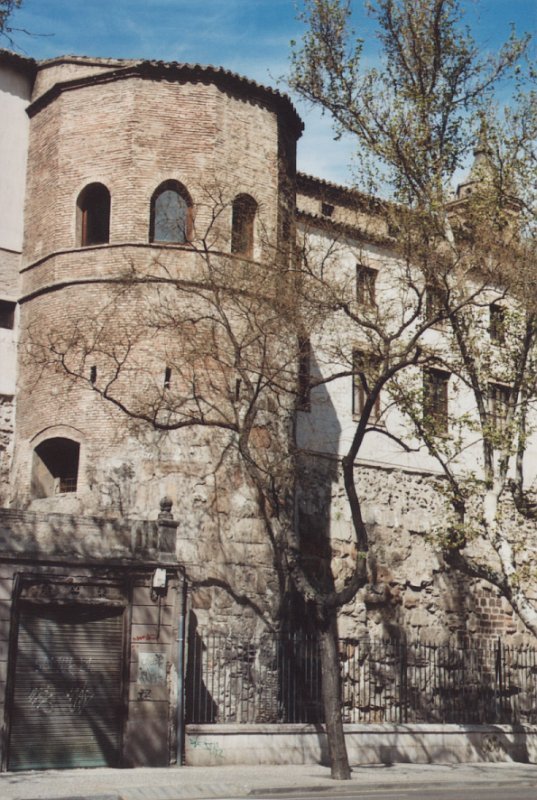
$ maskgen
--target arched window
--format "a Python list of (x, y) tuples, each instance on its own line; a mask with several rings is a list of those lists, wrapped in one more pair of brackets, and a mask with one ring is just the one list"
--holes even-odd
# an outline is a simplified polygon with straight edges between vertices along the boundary
[(46, 440), (37, 446), (34, 451), (32, 482), (32, 494), (38, 498), (47, 497), (62, 493), (76, 492), (77, 488), (80, 446), (76, 441), (62, 437), (55, 437)]
[(77, 201), (77, 237), (79, 246), (86, 246), (109, 243), (111, 197), (107, 187), (100, 183), (92, 183), (85, 187), (80, 194)]
[(250, 195), (244, 194), (239, 194), (234, 198), (232, 209), (232, 225), (231, 252), (251, 258), (253, 256), (254, 242), (254, 224), (258, 206), (256, 202)]
[(150, 242), (175, 243), (186, 243), (190, 237), (191, 215), (191, 201), (187, 191), (182, 185), (175, 181), (165, 181), (155, 191), (151, 199)]

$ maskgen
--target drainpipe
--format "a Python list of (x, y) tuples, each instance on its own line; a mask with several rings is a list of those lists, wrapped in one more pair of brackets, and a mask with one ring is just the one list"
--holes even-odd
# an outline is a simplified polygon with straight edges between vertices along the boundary
[(185, 672), (186, 650), (186, 635), (187, 603), (187, 589), (186, 582), (183, 578), (182, 589), (182, 605), (178, 623), (177, 648), (177, 719), (176, 723), (177, 735), (177, 741), (176, 764), (182, 767), (185, 748), (185, 730), (184, 707), (184, 699), (185, 693), (184, 688)]

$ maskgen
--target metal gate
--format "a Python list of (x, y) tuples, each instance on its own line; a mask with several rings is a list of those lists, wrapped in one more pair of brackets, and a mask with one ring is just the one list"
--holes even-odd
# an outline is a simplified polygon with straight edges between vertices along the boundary
[(11, 770), (101, 766), (117, 766), (120, 752), (122, 721), (123, 621), (124, 609), (105, 606), (34, 604), (21, 602), (19, 617), (18, 640), (14, 678), (8, 765)]

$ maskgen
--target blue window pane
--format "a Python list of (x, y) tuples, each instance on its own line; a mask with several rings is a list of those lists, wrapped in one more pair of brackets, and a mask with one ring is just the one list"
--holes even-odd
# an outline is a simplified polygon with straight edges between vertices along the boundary
[(182, 196), (176, 191), (172, 189), (166, 189), (158, 195), (155, 201), (154, 214), (154, 241), (165, 242), (184, 243), (187, 239), (187, 225), (188, 205)]

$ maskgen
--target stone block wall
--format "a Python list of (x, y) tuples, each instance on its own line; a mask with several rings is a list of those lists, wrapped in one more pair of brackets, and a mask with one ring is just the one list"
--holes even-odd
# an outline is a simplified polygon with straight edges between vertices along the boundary
[(14, 400), (12, 396), (0, 395), (0, 507), (7, 505), (10, 491), (10, 473), (14, 433)]
[[(340, 637), (370, 637), (376, 640), (406, 638), (409, 642), (418, 639), (436, 644), (467, 639), (493, 643), (500, 636), (507, 645), (534, 644), (533, 639), (506, 601), (491, 584), (469, 578), (445, 566), (436, 537), (446, 518), (446, 505), (439, 488), (439, 478), (430, 474), (360, 465), (356, 469), (357, 488), (370, 541), (368, 559), (371, 584), (359, 592), (354, 600), (341, 610), (338, 623)], [(343, 582), (356, 556), (350, 513), (340, 473), (335, 460), (311, 457), (306, 463), (301, 491), (300, 512), (303, 541), (313, 543), (313, 558), (332, 556), (332, 567), (338, 586)], [(504, 514), (507, 530), (527, 544), (529, 554), (536, 531), (518, 518), (514, 509), (506, 503)], [(472, 546), (476, 555), (486, 560), (491, 558), (491, 552), (478, 540)]]

